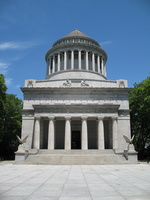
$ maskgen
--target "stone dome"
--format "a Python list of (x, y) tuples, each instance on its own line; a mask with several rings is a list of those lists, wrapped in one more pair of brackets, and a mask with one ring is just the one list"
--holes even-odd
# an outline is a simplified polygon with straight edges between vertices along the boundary
[(89, 78), (102, 80), (107, 78), (106, 77), (106, 67), (107, 55), (105, 51), (101, 48), (98, 42), (83, 33), (76, 29), (74, 31), (68, 34), (62, 38), (58, 40), (53, 44), (52, 48), (48, 50), (45, 57), (47, 64), (47, 74), (46, 79), (65, 79), (66, 77), (74, 79), (78, 78), (85, 79)]
[(78, 36), (81, 37), (85, 37), (90, 38), (90, 37), (81, 32), (77, 29), (74, 30), (74, 31), (70, 33), (63, 37), (74, 37)]

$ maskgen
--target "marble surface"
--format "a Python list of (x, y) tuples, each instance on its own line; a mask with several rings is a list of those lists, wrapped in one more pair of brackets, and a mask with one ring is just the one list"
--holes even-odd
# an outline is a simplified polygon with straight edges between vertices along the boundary
[(19, 165), (9, 162), (0, 162), (0, 200), (68, 200), (134, 200), (150, 200), (150, 165), (148, 164), (113, 165), (62, 165)]

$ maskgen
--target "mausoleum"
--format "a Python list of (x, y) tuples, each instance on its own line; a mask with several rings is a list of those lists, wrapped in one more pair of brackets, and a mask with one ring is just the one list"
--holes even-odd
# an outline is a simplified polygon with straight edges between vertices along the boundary
[(67, 151), (73, 151), (78, 150), (78, 152), (92, 150), (98, 151), (101, 150), (106, 151), (109, 149), (116, 153), (122, 153), (126, 149), (127, 145), (123, 137), (124, 134), (130, 138), (130, 120), (128, 96), (129, 89), (126, 80), (108, 80), (107, 77), (107, 68), (106, 68), (107, 56), (106, 52), (102, 49), (98, 42), (78, 30), (74, 30), (74, 31), (56, 41), (53, 45), (47, 52), (45, 58), (47, 64), (46, 71), (46, 80), (25, 80), (25, 86), (21, 88), (24, 95), (24, 99), (22, 115), (22, 137), (29, 135), (26, 144), (31, 152), (36, 150), (37, 154), (42, 150), (46, 152), (62, 150)]

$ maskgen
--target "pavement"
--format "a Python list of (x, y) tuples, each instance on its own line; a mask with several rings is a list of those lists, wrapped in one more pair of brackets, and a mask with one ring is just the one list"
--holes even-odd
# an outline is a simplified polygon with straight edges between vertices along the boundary
[(136, 164), (114, 165), (23, 165), (6, 162), (0, 162), (0, 200), (150, 200), (150, 164)]

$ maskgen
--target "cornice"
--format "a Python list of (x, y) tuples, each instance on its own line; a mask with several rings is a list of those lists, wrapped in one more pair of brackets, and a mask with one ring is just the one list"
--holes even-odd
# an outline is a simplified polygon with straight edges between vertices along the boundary
[(113, 109), (118, 110), (120, 106), (119, 104), (87, 104), (83, 105), (85, 104), (79, 104), (81, 105), (73, 103), (69, 105), (67, 104), (60, 104), (62, 105), (55, 104), (49, 105), (51, 104), (46, 104), (42, 103), (44, 104), (33, 104), (33, 107), (35, 110), (38, 109), (36, 110), (41, 109), (49, 109), (54, 108), (52, 109), (57, 108), (57, 109), (62, 108), (62, 109), (69, 108), (67, 109), (72, 108), (77, 109), (77, 108), (81, 109), (79, 108), (84, 109), (86, 108), (91, 109), (95, 108), (106, 109)]
[[(53, 46), (57, 45), (57, 43), (64, 41), (68, 39), (83, 39), (93, 42), (98, 46), (100, 47), (99, 43), (95, 40), (89, 37), (83, 36), (69, 36), (67, 37), (68, 36), (64, 37), (58, 40), (54, 43), (52, 47), (55, 47)], [(58, 43), (58, 45), (59, 45), (59, 44)]]
[(51, 91), (56, 91), (61, 93), (64, 92), (71, 92), (69, 93), (78, 92), (86, 93), (89, 92), (105, 92), (105, 93), (109, 92), (113, 92), (120, 93), (118, 92), (126, 93), (132, 90), (130, 89), (132, 88), (112, 88), (100, 87), (102, 88), (97, 87), (93, 88), (94, 87), (80, 87), (82, 88), (78, 87), (79, 88), (75, 87), (21, 87), (22, 92), (35, 92), (40, 91), (41, 93), (46, 91), (50, 92)]

